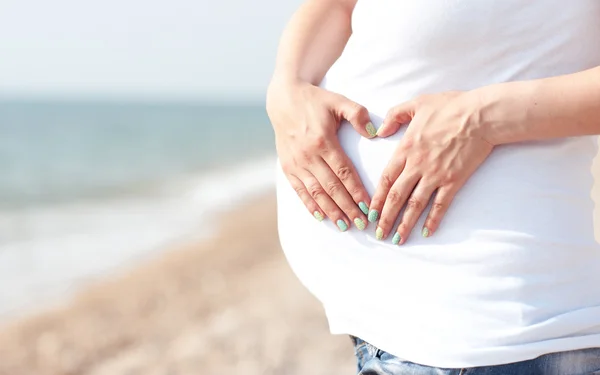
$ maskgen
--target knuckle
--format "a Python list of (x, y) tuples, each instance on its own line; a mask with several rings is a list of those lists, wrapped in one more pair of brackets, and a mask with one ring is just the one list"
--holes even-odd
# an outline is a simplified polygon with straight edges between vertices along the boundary
[(328, 184), (327, 182), (325, 189), (327, 193), (331, 196), (337, 195), (340, 191), (341, 190), (341, 186), (336, 182), (329, 182)]
[(350, 168), (347, 166), (342, 166), (337, 169), (337, 175), (340, 180), (344, 181), (348, 180), (352, 176), (352, 172)]
[(401, 223), (400, 223), (397, 229), (397, 232), (401, 234), (402, 234), (406, 233), (408, 228), (406, 224), (403, 222)]
[(318, 134), (320, 135), (316, 135), (310, 139), (308, 149), (306, 153), (306, 156), (310, 156), (313, 152), (317, 151), (321, 151), (325, 149), (327, 146), (327, 138), (322, 134)]
[(446, 204), (442, 202), (433, 202), (432, 205), (431, 211), (435, 213), (444, 211), (445, 207), (446, 209)]
[(400, 151), (404, 153), (411, 149), (414, 145), (414, 140), (411, 135), (407, 136), (405, 135), (400, 143), (399, 148), (400, 146)]
[(395, 206), (400, 204), (402, 198), (402, 194), (396, 190), (392, 190), (388, 193), (387, 200), (387, 201), (391, 204)]
[(307, 192), (306, 188), (302, 185), (298, 184), (294, 184), (293, 187), (294, 191), (298, 194), (296, 195), (302, 196)]
[(388, 216), (387, 215), (383, 215), (380, 219), (378, 223), (378, 226), (382, 228), (385, 231), (383, 232), (387, 231), (387, 229), (392, 227), (394, 220)]
[(407, 207), (411, 209), (416, 210), (418, 211), (423, 209), (424, 205), (422, 200), (420, 198), (414, 197), (410, 197), (407, 203)]
[(310, 162), (311, 158), (314, 153), (314, 151), (310, 151), (310, 147), (304, 149), (299, 152), (299, 157), (297, 157), (297, 161), (299, 165), (305, 165), (310, 164)]
[(454, 184), (458, 182), (458, 175), (455, 173), (450, 171), (446, 173), (443, 180), (445, 185), (450, 185)]
[(438, 163), (432, 163), (430, 167), (430, 173), (434, 175), (435, 176), (439, 175), (442, 171), (442, 168), (440, 164)]
[(348, 191), (352, 197), (362, 197), (363, 195), (363, 191), (358, 187), (353, 186), (348, 189)]
[(411, 161), (413, 165), (417, 166), (422, 165), (425, 160), (424, 152), (416, 151), (411, 155)]
[(427, 220), (427, 226), (431, 228), (431, 229), (435, 228), (439, 225), (440, 219), (437, 215), (433, 214), (435, 215), (430, 215)]
[(418, 165), (425, 165), (428, 169), (432, 168), (432, 164), (439, 164), (438, 160), (431, 156), (430, 152), (425, 148), (417, 144), (417, 147), (413, 147), (410, 157), (411, 164)]
[(429, 94), (420, 94), (422, 95), (418, 95), (414, 100), (414, 103), (418, 105), (422, 105), (423, 104), (429, 100), (430, 96)]
[(294, 167), (293, 163), (289, 162), (282, 162), (281, 164), (281, 168), (284, 173), (289, 174), (293, 171)]
[(388, 173), (383, 173), (381, 177), (381, 185), (383, 188), (383, 189), (387, 190), (391, 189), (392, 186), (394, 181), (393, 180)]
[(320, 185), (316, 184), (311, 184), (308, 188), (309, 193), (314, 199), (318, 199), (320, 197), (325, 193), (323, 189)]
[(363, 116), (367, 113), (366, 108), (362, 106), (357, 103), (352, 103), (349, 113), (349, 117), (351, 117), (355, 119), (357, 119)]

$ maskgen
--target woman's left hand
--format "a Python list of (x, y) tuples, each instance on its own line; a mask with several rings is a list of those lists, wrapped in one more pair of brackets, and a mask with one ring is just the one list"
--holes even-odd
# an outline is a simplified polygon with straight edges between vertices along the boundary
[(410, 123), (393, 156), (383, 173), (372, 201), (369, 214), (369, 221), (375, 222), (381, 213), (376, 234), (376, 239), (383, 239), (390, 236), (395, 222), (402, 208), (406, 203), (406, 208), (398, 227), (392, 238), (393, 244), (402, 244), (406, 242), (414, 226), (433, 196), (433, 202), (421, 234), (426, 238), (435, 232), (455, 195), (468, 179), (492, 152), (493, 145), (484, 139), (477, 96), (471, 92), (448, 92), (443, 94), (426, 95), (399, 105), (390, 110), (378, 132), (378, 136), (385, 137), (395, 133), (402, 124)]

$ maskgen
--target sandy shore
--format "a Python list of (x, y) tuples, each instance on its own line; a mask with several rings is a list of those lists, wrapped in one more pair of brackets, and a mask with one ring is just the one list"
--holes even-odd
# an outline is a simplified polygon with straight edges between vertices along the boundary
[(168, 251), (120, 276), (115, 276), (83, 290), (68, 305), (14, 322), (0, 331), (0, 375), (133, 375), (262, 374), (291, 375), (295, 374), (330, 375), (354, 373), (354, 361), (348, 337), (330, 335), (320, 306), (299, 283), (289, 268), (280, 250), (277, 236), (274, 198), (272, 193), (224, 216), (220, 231), (214, 238)]

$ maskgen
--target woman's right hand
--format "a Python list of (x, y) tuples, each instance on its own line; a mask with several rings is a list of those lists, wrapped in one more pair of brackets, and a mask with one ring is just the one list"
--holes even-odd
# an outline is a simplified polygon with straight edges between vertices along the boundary
[(336, 224), (341, 231), (347, 231), (352, 221), (359, 230), (364, 230), (368, 221), (367, 216), (370, 199), (352, 163), (341, 147), (336, 133), (342, 119), (346, 119), (363, 137), (372, 138), (376, 136), (376, 131), (370, 120), (368, 111), (362, 106), (341, 95), (328, 91), (307, 83), (290, 83), (272, 82), (267, 93), (267, 111), (275, 132), (277, 152), (284, 172), (292, 186), (311, 214), (320, 221), (327, 217)]

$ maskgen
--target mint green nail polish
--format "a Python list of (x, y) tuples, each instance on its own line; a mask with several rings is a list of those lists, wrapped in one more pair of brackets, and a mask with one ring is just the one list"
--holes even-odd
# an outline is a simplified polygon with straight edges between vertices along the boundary
[(370, 210), (368, 214), (368, 221), (372, 223), (376, 222), (378, 220), (379, 216), (379, 212), (376, 210)]
[(422, 232), (422, 236), (424, 237), (428, 237), (430, 233), (429, 234), (429, 229), (427, 227), (423, 227)]
[(368, 215), (369, 209), (368, 211), (368, 207), (365, 202), (359, 202), (358, 205), (361, 211), (366, 215)]
[(376, 230), (375, 235), (377, 240), (382, 240), (383, 236), (383, 229), (379, 227)]
[(393, 237), (392, 239), (392, 243), (395, 245), (396, 245), (400, 242), (401, 238), (400, 234), (396, 232)]
[(374, 137), (377, 135), (377, 131), (373, 124), (370, 122), (366, 124), (365, 128), (370, 137)]
[(364, 222), (361, 218), (355, 218), (354, 221), (354, 223), (359, 230), (364, 230), (366, 226)]
[(339, 229), (343, 232), (345, 232), (348, 228), (347, 224), (342, 220), (341, 219), (336, 222), (336, 223)]
[(315, 211), (313, 214), (314, 218), (320, 222), (322, 222), (324, 219), (323, 215), (318, 211)]

